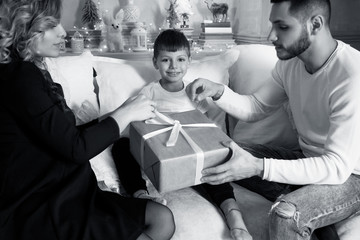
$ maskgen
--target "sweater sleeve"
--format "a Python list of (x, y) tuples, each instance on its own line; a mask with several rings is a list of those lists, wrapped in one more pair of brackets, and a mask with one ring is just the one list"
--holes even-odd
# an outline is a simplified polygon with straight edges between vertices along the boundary
[(27, 133), (29, 137), (30, 141), (36, 141), (40, 146), (44, 145), (53, 151), (64, 157), (64, 160), (80, 163), (87, 161), (102, 151), (119, 137), (119, 129), (114, 119), (108, 118), (98, 123), (94, 123), (80, 127), (76, 127), (74, 121), (68, 117), (65, 113), (50, 96), (45, 84), (44, 77), (38, 68), (33, 64), (24, 62), (20, 64), (12, 80), (8, 82), (6, 87), (9, 89), (8, 96), (8, 106), (12, 111), (17, 120)]
[[(275, 100), (271, 102), (267, 103), (261, 100), (261, 96), (256, 94), (252, 95), (241, 95), (231, 90), (228, 86), (224, 85), (224, 90), (223, 94), (220, 99), (215, 102), (219, 107), (232, 116), (242, 121), (247, 122), (254, 122), (265, 118), (273, 112), (280, 107), (284, 100)], [(278, 88), (275, 84), (273, 88)], [(270, 94), (266, 94), (267, 96)]]

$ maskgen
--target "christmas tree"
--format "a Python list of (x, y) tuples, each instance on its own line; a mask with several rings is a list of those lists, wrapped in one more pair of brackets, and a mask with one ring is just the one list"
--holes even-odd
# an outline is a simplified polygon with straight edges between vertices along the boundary
[(85, 4), (82, 10), (83, 11), (82, 20), (83, 24), (88, 26), (88, 28), (93, 29), (95, 24), (101, 22), (99, 17), (98, 10), (95, 4), (92, 0), (86, 0)]
[(169, 27), (171, 28), (175, 28), (176, 24), (180, 22), (176, 9), (178, 5), (177, 4), (177, 0), (169, 0), (170, 4), (169, 10), (168, 8), (167, 10), (168, 14), (167, 19), (169, 22)]

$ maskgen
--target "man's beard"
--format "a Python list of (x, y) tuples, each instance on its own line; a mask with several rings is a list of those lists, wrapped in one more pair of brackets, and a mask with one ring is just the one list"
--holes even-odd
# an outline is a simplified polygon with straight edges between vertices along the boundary
[(279, 54), (278, 53), (278, 58), (281, 60), (287, 60), (295, 57), (301, 54), (308, 49), (311, 43), (307, 33), (306, 29), (303, 29), (299, 38), (295, 43), (290, 46), (286, 48), (281, 47), (282, 49), (285, 53), (279, 56)]

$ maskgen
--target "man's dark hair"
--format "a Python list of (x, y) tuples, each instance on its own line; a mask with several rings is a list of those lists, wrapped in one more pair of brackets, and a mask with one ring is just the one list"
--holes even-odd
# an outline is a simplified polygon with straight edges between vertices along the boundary
[(156, 39), (154, 45), (154, 56), (155, 60), (158, 56), (160, 51), (166, 51), (175, 52), (179, 50), (185, 50), (188, 56), (190, 57), (190, 46), (189, 42), (186, 37), (183, 33), (177, 30), (173, 29), (167, 29), (160, 33)]
[(273, 3), (290, 2), (290, 7), (289, 9), (290, 13), (302, 22), (306, 21), (308, 19), (318, 14), (322, 15), (325, 19), (325, 23), (329, 26), (330, 25), (331, 11), (331, 5), (330, 0), (270, 0), (272, 4)]

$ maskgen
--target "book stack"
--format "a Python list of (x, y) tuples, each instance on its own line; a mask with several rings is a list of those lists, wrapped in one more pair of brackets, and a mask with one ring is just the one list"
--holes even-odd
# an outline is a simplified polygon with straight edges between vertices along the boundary
[(193, 35), (194, 29), (192, 28), (177, 28), (175, 29), (183, 33), (189, 42), (191, 47), (193, 40)]
[(193, 28), (177, 28), (175, 29), (181, 32), (186, 36), (188, 40), (192, 39), (192, 37), (194, 30)]
[(235, 43), (233, 37), (232, 29), (231, 26), (230, 22), (217, 22), (213, 23), (203, 22), (205, 23), (201, 23), (201, 32), (199, 38), (199, 45), (204, 49), (225, 49), (229, 47), (230, 45), (234, 45)]

